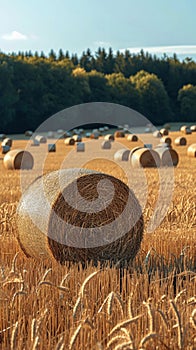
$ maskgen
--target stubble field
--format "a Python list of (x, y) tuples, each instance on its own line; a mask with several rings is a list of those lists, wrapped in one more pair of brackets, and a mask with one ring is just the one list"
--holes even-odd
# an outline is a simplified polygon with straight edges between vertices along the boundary
[[(146, 169), (145, 174), (148, 187), (147, 201), (143, 210), (145, 225), (144, 236), (139, 253), (131, 266), (122, 272), (117, 266), (100, 268), (90, 265), (84, 270), (81, 265), (67, 264), (62, 266), (53, 261), (38, 261), (25, 257), (18, 244), (16, 234), (15, 212), (21, 196), (20, 171), (7, 171), (3, 165), (3, 154), (0, 158), (1, 185), (0, 190), (0, 265), (1, 269), (0, 282), (0, 349), (33, 349), (62, 349), (96, 350), (117, 349), (185, 349), (196, 350), (196, 185), (195, 171), (196, 165), (196, 158), (188, 158), (186, 151), (189, 144), (196, 143), (196, 133), (191, 135), (187, 135), (187, 146), (175, 147), (179, 155), (179, 164), (174, 170), (175, 182), (172, 201), (163, 222), (151, 233), (146, 232), (147, 224), (152, 216), (159, 191), (159, 175), (156, 169)], [(104, 159), (94, 160), (88, 159), (85, 167), (104, 172), (117, 177), (126, 182), (126, 176), (120, 166)], [(57, 152), (48, 154), (44, 168), (44, 173), (59, 169), (65, 157), (74, 146), (66, 147), (61, 139), (57, 145)], [(14, 142), (13, 148), (24, 148), (27, 142), (18, 140)], [(130, 148), (137, 146), (139, 142), (133, 143), (120, 139), (121, 143)], [(180, 133), (172, 132), (170, 136), (174, 140)], [(141, 187), (140, 180), (138, 176), (138, 187)]]

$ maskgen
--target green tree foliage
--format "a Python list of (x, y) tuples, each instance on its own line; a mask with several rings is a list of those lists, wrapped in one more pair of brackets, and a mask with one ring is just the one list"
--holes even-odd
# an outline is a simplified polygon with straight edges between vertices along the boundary
[(178, 100), (180, 104), (180, 112), (181, 116), (184, 121), (195, 121), (196, 119), (196, 86), (191, 85), (193, 84), (189, 84), (184, 86), (179, 90), (178, 95)]

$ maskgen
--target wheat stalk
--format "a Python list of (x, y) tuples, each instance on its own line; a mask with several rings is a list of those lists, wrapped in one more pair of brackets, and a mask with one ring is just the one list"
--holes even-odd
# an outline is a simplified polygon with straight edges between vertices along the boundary
[(16, 339), (18, 332), (18, 321), (17, 321), (14, 326), (14, 327), (12, 331), (11, 338), (11, 350), (15, 350), (16, 348)]
[(55, 350), (64, 350), (64, 338), (65, 337), (61, 336), (56, 346)]
[(146, 302), (143, 301), (143, 303), (146, 307), (148, 312), (149, 326), (149, 332), (152, 333), (154, 332), (154, 312), (151, 307), (150, 301)]
[(76, 329), (72, 337), (71, 338), (69, 345), (69, 350), (73, 350), (72, 349), (76, 341), (82, 327), (82, 326), (81, 322), (78, 327)]
[(153, 332), (154, 333), (148, 333), (145, 337), (144, 336), (140, 342), (139, 347), (140, 350), (142, 350), (145, 343), (152, 339), (158, 338), (159, 336), (158, 334)]
[(126, 326), (132, 323), (137, 321), (137, 320), (143, 316), (143, 314), (141, 314), (139, 315), (134, 317), (134, 318), (126, 320), (117, 324), (111, 331), (109, 334), (110, 337), (114, 332), (115, 332), (121, 329), (121, 328)]
[(171, 308), (176, 318), (177, 322), (176, 326), (178, 331), (178, 345), (179, 349), (182, 349), (183, 347), (183, 335), (181, 321), (180, 315), (176, 305), (174, 301), (172, 300), (170, 300), (170, 302)]
[(84, 295), (85, 288), (87, 284), (94, 276), (98, 274), (101, 270), (97, 271), (96, 271), (90, 274), (84, 281), (80, 289), (79, 293), (82, 298)]
[(196, 329), (196, 307), (191, 314), (190, 319), (190, 321), (193, 327)]

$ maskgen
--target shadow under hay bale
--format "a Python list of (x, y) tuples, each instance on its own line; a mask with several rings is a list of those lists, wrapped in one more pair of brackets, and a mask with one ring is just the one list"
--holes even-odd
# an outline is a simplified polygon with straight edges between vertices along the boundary
[(131, 163), (133, 167), (141, 167), (146, 168), (159, 167), (161, 162), (160, 159), (159, 155), (155, 150), (151, 150), (146, 148), (140, 148), (130, 155)]
[(155, 149), (158, 154), (159, 154), (161, 162), (161, 166), (177, 166), (179, 161), (179, 157), (177, 152), (175, 150), (168, 147), (159, 147)]
[(187, 141), (185, 137), (177, 137), (174, 142), (175, 144), (175, 145), (179, 146), (183, 146), (187, 144)]
[(193, 144), (189, 146), (187, 150), (187, 155), (190, 157), (196, 157), (196, 144)]
[(138, 140), (138, 139), (137, 135), (131, 134), (127, 136), (127, 140), (131, 142), (137, 142)]
[[(143, 219), (141, 207), (133, 192), (121, 181), (115, 177), (89, 170), (84, 169), (80, 169), (78, 175), (78, 169), (64, 169), (60, 171), (56, 171), (39, 178), (33, 183), (29, 187), (23, 195), (19, 204), (17, 212), (17, 234), (18, 240), (22, 249), (27, 256), (39, 259), (49, 258), (54, 259), (62, 264), (68, 261), (85, 263), (89, 261), (105, 263), (108, 260), (113, 263), (121, 262), (121, 266), (128, 263), (133, 260), (139, 249), (143, 235)], [(114, 192), (108, 203), (108, 194), (111, 190), (112, 185)], [(106, 181), (101, 186), (102, 190), (101, 195), (98, 191), (100, 181)], [(84, 209), (83, 200), (88, 203), (88, 209)], [(92, 205), (96, 205), (96, 210), (92, 210)], [(70, 205), (70, 200), (73, 201), (74, 205)], [(78, 188), (79, 196), (76, 192), (76, 188)], [(100, 209), (100, 202), (103, 207)], [(61, 180), (59, 185), (59, 175)], [(81, 206), (83, 209), (79, 210)]]
[(130, 154), (130, 150), (126, 149), (121, 149), (117, 151), (114, 155), (114, 160), (117, 161), (128, 161), (129, 159)]
[(33, 168), (34, 162), (34, 161), (33, 157), (30, 152), (19, 149), (15, 149), (10, 151), (5, 155), (4, 160), (4, 166), (9, 170), (20, 169), (24, 169), (29, 170)]

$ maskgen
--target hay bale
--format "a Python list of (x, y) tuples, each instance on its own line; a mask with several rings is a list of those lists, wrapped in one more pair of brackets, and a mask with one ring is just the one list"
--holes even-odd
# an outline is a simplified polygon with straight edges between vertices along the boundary
[(6, 145), (1, 145), (2, 149), (2, 154), (6, 154), (7, 153), (10, 151), (10, 146)]
[(26, 138), (27, 137), (31, 137), (33, 134), (34, 133), (30, 130), (26, 130), (25, 133)]
[(95, 140), (99, 139), (99, 133), (98, 132), (94, 132), (90, 134), (90, 139), (95, 139)]
[(117, 152), (115, 152), (114, 156), (114, 160), (117, 161), (128, 161), (129, 159), (130, 154), (130, 150), (126, 149), (122, 149), (118, 150)]
[(47, 138), (44, 136), (40, 135), (36, 135), (35, 138), (35, 140), (39, 142), (39, 143), (43, 143), (41, 144), (47, 143)]
[(137, 150), (133, 153), (132, 154), (130, 160), (131, 158), (131, 163), (133, 167), (141, 167), (145, 168), (158, 167), (160, 166), (160, 159), (159, 155), (155, 150), (151, 150), (143, 147)]
[(144, 144), (144, 148), (152, 149), (153, 147), (153, 145), (151, 144)]
[(179, 162), (179, 158), (178, 154), (175, 150), (168, 147), (159, 147), (155, 149), (156, 151), (159, 155), (161, 162), (161, 166), (177, 166), (178, 162)]
[[(78, 169), (65, 169), (50, 173), (40, 177), (30, 185), (23, 195), (18, 206), (16, 219), (17, 225), (17, 238), (22, 249), (27, 256), (40, 259), (49, 258), (54, 259), (62, 264), (67, 261), (87, 263), (87, 261), (99, 262), (111, 261), (115, 263), (120, 261), (127, 262), (132, 261), (139, 249), (143, 235), (143, 220), (141, 207), (133, 192), (122, 181), (112, 176), (81, 168), (78, 174)], [(102, 194), (98, 199), (97, 189), (98, 183), (106, 179)], [(113, 185), (114, 195), (108, 203), (108, 191), (111, 192), (111, 185)], [(88, 207), (84, 210), (78, 210), (84, 206), (83, 201), (88, 202)], [(70, 205), (65, 198), (72, 200), (74, 204)], [(76, 194), (76, 185), (80, 194), (79, 199)], [(92, 204), (95, 205), (93, 212), (92, 208)], [(61, 180), (59, 185), (59, 176)], [(100, 202), (102, 208), (100, 211)]]
[(5, 138), (2, 142), (1, 146), (2, 144), (2, 146), (6, 146), (6, 145), (10, 147), (11, 149), (13, 141), (13, 140), (9, 138)]
[(153, 132), (153, 136), (156, 138), (161, 138), (162, 137), (162, 133), (161, 135), (160, 131), (157, 130)]
[(86, 138), (90, 138), (91, 137), (91, 133), (89, 132), (88, 131), (85, 135)]
[(130, 150), (129, 158), (131, 161), (131, 158), (135, 151), (136, 152), (138, 150), (144, 148), (141, 146), (136, 146), (138, 147), (134, 147), (134, 148)]
[(85, 146), (84, 142), (77, 142), (76, 147), (76, 151), (79, 152), (84, 152), (85, 150)]
[(75, 136), (74, 134), (72, 138), (76, 141), (74, 142), (82, 142), (82, 137), (81, 136), (76, 134)]
[(160, 141), (161, 143), (165, 143), (169, 145), (170, 147), (172, 143), (172, 139), (169, 137), (165, 136), (161, 138)]
[(65, 145), (71, 145), (71, 146), (75, 144), (75, 142), (74, 138), (70, 137), (68, 139), (67, 137), (64, 141)]
[(137, 142), (138, 140), (138, 139), (137, 135), (133, 134), (129, 134), (127, 137), (127, 140), (131, 142)]
[(118, 130), (114, 133), (114, 137), (117, 138), (124, 138), (125, 137), (125, 133), (124, 130)]
[(160, 134), (163, 136), (167, 136), (169, 133), (168, 129), (164, 128), (163, 127), (160, 131)]
[(40, 144), (38, 140), (34, 139), (33, 140), (33, 144), (32, 142), (31, 146), (39, 146)]
[(106, 150), (111, 149), (111, 142), (106, 140), (104, 140), (101, 145), (101, 148)]
[(48, 144), (48, 152), (56, 152), (56, 144)]
[(48, 138), (51, 139), (55, 137), (55, 133), (53, 131), (49, 131), (47, 135)]
[(196, 142), (195, 144), (191, 144), (188, 148), (187, 151), (187, 155), (190, 157), (196, 157)]
[(4, 167), (10, 170), (19, 169), (26, 169), (28, 170), (33, 168), (34, 162), (33, 156), (32, 156), (30, 152), (20, 149), (15, 149), (10, 151), (5, 155), (4, 160)]
[(182, 127), (181, 125), (180, 131), (185, 134), (191, 134), (191, 131), (189, 127), (185, 125), (183, 125)]
[(191, 127), (190, 125), (190, 131), (192, 132), (196, 132), (196, 125), (192, 125)]
[(112, 134), (109, 134), (105, 135), (104, 139), (110, 141), (114, 141), (115, 139), (114, 135)]
[(109, 127), (108, 126), (104, 126), (104, 131), (108, 131), (109, 129)]
[(175, 144), (175, 145), (179, 146), (183, 146), (187, 144), (187, 141), (185, 137), (177, 137), (174, 142)]

